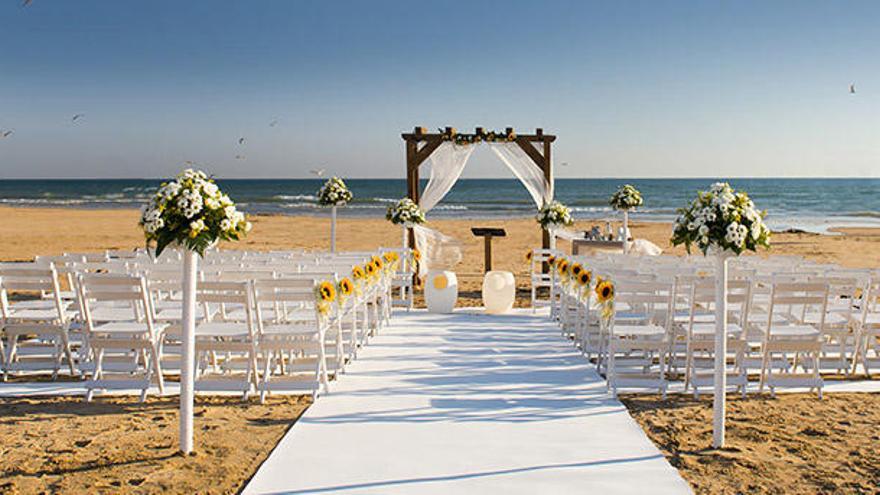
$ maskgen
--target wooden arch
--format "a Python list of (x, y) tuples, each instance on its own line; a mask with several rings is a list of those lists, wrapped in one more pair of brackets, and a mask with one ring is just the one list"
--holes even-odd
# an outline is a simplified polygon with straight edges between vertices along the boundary
[[(432, 153), (444, 142), (444, 138), (457, 133), (453, 127), (446, 127), (443, 133), (428, 133), (424, 127), (415, 127), (413, 133), (403, 133), (402, 137), (406, 144), (407, 180), (407, 196), (418, 204), (420, 196), (419, 168)], [(537, 128), (534, 134), (527, 135), (515, 134), (514, 140), (521, 148), (543, 172), (545, 178), (548, 182), (552, 182), (551, 144), (555, 141), (556, 136), (544, 134), (542, 128)], [(550, 244), (549, 232), (544, 228), (542, 242), (544, 249), (549, 248)], [(480, 136), (484, 135), (484, 129), (478, 126), (475, 130), (475, 135)], [(505, 135), (513, 135), (513, 128), (505, 128)], [(410, 245), (414, 248), (414, 237), (410, 235)]]

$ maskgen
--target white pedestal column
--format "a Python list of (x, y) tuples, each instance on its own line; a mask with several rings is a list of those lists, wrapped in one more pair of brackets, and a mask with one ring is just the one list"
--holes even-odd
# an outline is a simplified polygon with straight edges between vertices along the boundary
[(183, 281), (182, 334), (182, 350), (180, 384), (180, 432), (179, 447), (181, 452), (185, 454), (191, 453), (193, 449), (193, 403), (195, 348), (195, 315), (196, 285), (198, 265), (198, 255), (193, 250), (184, 250)]
[(403, 250), (405, 250), (409, 247), (408, 244), (408, 231), (409, 227), (405, 224), (403, 224), (402, 227), (402, 246)]
[(716, 285), (715, 318), (716, 322), (715, 345), (714, 391), (713, 412), (713, 448), (720, 448), (724, 447), (725, 430), (726, 382), (727, 320), (727, 289), (728, 267), (728, 256), (723, 253), (716, 253)]
[(330, 249), (331, 253), (336, 253), (336, 234), (337, 212), (337, 206), (333, 205), (331, 208), (331, 224), (330, 245)]
[(628, 210), (623, 210), (623, 253), (628, 255), (629, 249), (629, 244), (628, 240), (629, 236), (628, 231)]

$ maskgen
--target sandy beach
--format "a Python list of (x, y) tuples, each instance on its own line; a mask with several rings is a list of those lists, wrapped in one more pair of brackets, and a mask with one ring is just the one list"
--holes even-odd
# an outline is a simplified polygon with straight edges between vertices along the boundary
[[(0, 207), (0, 214), (6, 219), (0, 231), (0, 235), (15, 242), (0, 243), (0, 261), (28, 261), (36, 255), (55, 255), (67, 252), (93, 252), (108, 249), (129, 249), (143, 245), (143, 237), (137, 225), (139, 211), (132, 209), (104, 210)], [(541, 232), (532, 218), (501, 220), (453, 219), (431, 220), (429, 226), (459, 240), (463, 245), (464, 261), (456, 268), (460, 281), (460, 306), (480, 305), (480, 292), (483, 261), (483, 240), (471, 235), (470, 228), (476, 226), (505, 228), (508, 237), (493, 240), (494, 268), (513, 272), (517, 278), (519, 305), (528, 299), (525, 254), (529, 249), (540, 246)], [(837, 263), (849, 267), (880, 267), (880, 229), (853, 228), (837, 230), (833, 235), (806, 233), (778, 233), (773, 236), (772, 249), (761, 254), (796, 254), (823, 263)], [(268, 250), (273, 249), (327, 249), (329, 242), (329, 216), (302, 216), (252, 215), (253, 230), (244, 241), (220, 247), (231, 249)], [(343, 250), (360, 250), (396, 246), (401, 242), (401, 229), (380, 218), (361, 218), (341, 217), (338, 226), (338, 249)], [(671, 254), (686, 254), (682, 247), (673, 248), (669, 242), (671, 226), (665, 223), (639, 222), (637, 213), (631, 227), (636, 237), (650, 240)], [(587, 229), (597, 222), (586, 222), (574, 228)], [(560, 241), (559, 248), (568, 250), (567, 243)]]

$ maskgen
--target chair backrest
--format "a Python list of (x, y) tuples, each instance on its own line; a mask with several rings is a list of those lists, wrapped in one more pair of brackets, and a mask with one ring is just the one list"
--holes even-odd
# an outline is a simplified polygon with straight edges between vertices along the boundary
[(248, 281), (240, 282), (210, 281), (204, 281), (197, 284), (196, 299), (197, 303), (203, 305), (205, 310), (204, 314), (209, 316), (213, 314), (208, 307), (214, 303), (224, 308), (228, 305), (241, 305), (245, 311), (245, 322), (252, 337), (256, 335), (256, 330), (254, 326), (254, 308), (255, 304), (254, 297), (253, 282)]
[(772, 328), (775, 316), (780, 315), (803, 321), (807, 313), (816, 313), (820, 314), (817, 329), (821, 332), (824, 328), (829, 289), (828, 284), (823, 282), (796, 282), (782, 281), (773, 283), (770, 296), (767, 323), (767, 331)]
[(129, 303), (114, 308), (124, 310), (127, 306), (131, 311), (131, 321), (145, 322), (151, 335), (155, 337), (154, 321), (155, 315), (150, 291), (144, 276), (138, 275), (106, 273), (92, 274), (87, 273), (77, 275), (77, 284), (79, 295), (80, 310), (83, 315), (88, 330), (92, 331), (99, 322), (95, 314), (95, 307), (101, 303)]
[[(744, 329), (747, 321), (752, 297), (752, 283), (748, 280), (728, 280), (727, 289), (727, 312), (736, 314)], [(714, 278), (702, 278), (694, 282), (690, 289), (690, 299), (689, 328), (693, 325), (695, 317), (701, 310), (705, 311), (714, 310), (716, 302), (716, 287)]]
[(60, 295), (60, 287), (56, 270), (51, 263), (46, 267), (35, 266), (29, 263), (25, 266), (17, 267), (7, 265), (0, 267), (0, 308), (3, 318), (9, 317), (12, 309), (9, 299), (9, 293), (13, 291), (18, 292), (41, 294), (49, 294), (53, 301), (59, 320), (63, 322), (68, 319)]
[(641, 281), (626, 280), (622, 281), (613, 280), (614, 288), (614, 305), (625, 304), (635, 312), (644, 313), (644, 321), (658, 324), (668, 329), (672, 322), (674, 305), (673, 300), (675, 289), (675, 282)]
[[(256, 319), (258, 327), (262, 330), (263, 321), (285, 321), (286, 317), (283, 310), (290, 304), (305, 308), (315, 307), (315, 294), (316, 280), (308, 278), (285, 278), (287, 279), (260, 280), (254, 281), (254, 296), (256, 312)], [(275, 310), (274, 318), (266, 318), (263, 312), (268, 306)], [(313, 319), (318, 320), (317, 308)]]

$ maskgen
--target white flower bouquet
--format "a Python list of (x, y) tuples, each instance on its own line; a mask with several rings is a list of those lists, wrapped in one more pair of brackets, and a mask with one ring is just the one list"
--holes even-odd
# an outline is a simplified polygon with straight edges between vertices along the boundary
[(343, 206), (352, 200), (353, 194), (348, 188), (343, 180), (337, 177), (331, 177), (321, 188), (317, 194), (317, 200), (319, 205), (324, 206)]
[(174, 180), (163, 183), (150, 201), (143, 209), (139, 224), (143, 229), (148, 245), (155, 240), (157, 257), (168, 245), (176, 243), (203, 256), (206, 249), (219, 240), (238, 240), (251, 230), (251, 224), (245, 218), (244, 214), (238, 211), (229, 196), (221, 192), (217, 185), (204, 172), (187, 169), (178, 175)]
[(421, 224), (427, 222), (424, 213), (417, 204), (413, 202), (410, 198), (403, 198), (394, 205), (388, 207), (386, 214), (386, 219), (396, 225), (405, 224)]
[(572, 226), (574, 221), (572, 217), (570, 208), (557, 201), (553, 201), (544, 205), (538, 212), (536, 216), (536, 221), (544, 228), (554, 228), (562, 226)]
[(756, 251), (758, 247), (769, 247), (771, 232), (763, 222), (766, 212), (758, 211), (746, 193), (733, 190), (728, 183), (714, 183), (708, 191), (699, 192), (697, 197), (688, 207), (679, 209), (679, 215), (674, 224), (672, 241), (673, 245), (684, 244), (689, 253), (692, 245), (696, 245), (705, 255), (710, 248), (717, 250), (731, 252), (738, 255), (745, 251)]
[(643, 204), (643, 200), (640, 192), (634, 186), (627, 184), (619, 188), (612, 196), (609, 203), (615, 210), (628, 210), (636, 208)]

